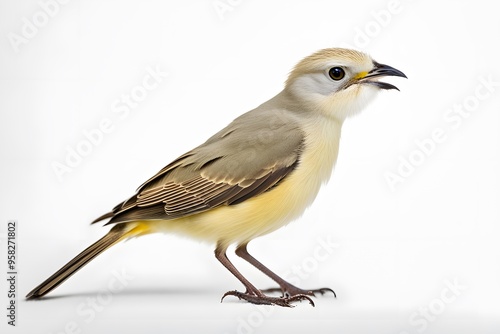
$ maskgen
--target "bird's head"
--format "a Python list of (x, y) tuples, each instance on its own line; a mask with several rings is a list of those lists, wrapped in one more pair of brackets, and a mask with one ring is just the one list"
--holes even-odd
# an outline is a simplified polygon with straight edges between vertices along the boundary
[(384, 76), (395, 76), (406, 77), (404, 73), (392, 67), (378, 63), (365, 53), (353, 50), (338, 48), (330, 48), (321, 50), (301, 60), (291, 72), (286, 82), (285, 90), (297, 100), (308, 105), (308, 110), (318, 111), (341, 121), (348, 117), (361, 111), (365, 105), (371, 101), (379, 90), (398, 89), (391, 84), (379, 81)]

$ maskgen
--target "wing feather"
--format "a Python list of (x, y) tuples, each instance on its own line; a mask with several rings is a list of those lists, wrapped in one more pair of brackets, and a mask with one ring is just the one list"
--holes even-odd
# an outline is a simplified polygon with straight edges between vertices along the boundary
[[(164, 168), (138, 188), (136, 195), (116, 206), (112, 212), (99, 217), (96, 221), (107, 218), (111, 218), (108, 224), (137, 220), (156, 219), (168, 220), (199, 213), (223, 205), (236, 205), (271, 189), (290, 174), (299, 164), (304, 141), (304, 136), (294, 119), (285, 117), (281, 114), (268, 116), (256, 110), (243, 115), (203, 144), (175, 160)], [(259, 141), (259, 136), (265, 139)]]

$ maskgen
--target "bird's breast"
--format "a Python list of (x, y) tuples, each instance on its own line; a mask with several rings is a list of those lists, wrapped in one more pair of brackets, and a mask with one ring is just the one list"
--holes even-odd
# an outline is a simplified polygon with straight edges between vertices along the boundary
[(336, 161), (338, 153), (341, 125), (334, 122), (314, 122), (304, 122), (305, 143), (297, 167), (276, 186), (270, 190), (255, 197), (233, 206), (223, 206), (202, 213), (179, 219), (164, 221), (160, 224), (163, 230), (175, 231), (192, 236), (196, 238), (213, 242), (221, 242), (229, 244), (246, 242), (256, 237), (272, 232), (299, 217), (314, 200), (322, 185), (328, 181)]

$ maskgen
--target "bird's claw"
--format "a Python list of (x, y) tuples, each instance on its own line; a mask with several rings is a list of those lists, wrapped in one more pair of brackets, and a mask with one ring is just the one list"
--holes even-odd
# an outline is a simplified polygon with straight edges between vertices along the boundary
[(231, 295), (236, 297), (242, 300), (242, 299), (254, 304), (267, 305), (276, 305), (284, 307), (295, 307), (290, 303), (298, 301), (306, 300), (314, 307), (315, 305), (312, 299), (308, 296), (304, 294), (297, 294), (292, 296), (286, 297), (272, 297), (262, 294), (259, 295), (247, 292), (243, 293), (235, 290), (233, 291), (228, 291), (222, 296), (221, 301), (222, 302), (226, 296)]
[(261, 290), (261, 292), (266, 293), (282, 293), (282, 297), (291, 297), (297, 295), (303, 295), (314, 296), (318, 293), (322, 295), (327, 294), (325, 293), (330, 292), (334, 295), (335, 299), (337, 297), (335, 291), (330, 288), (326, 288), (328, 287), (322, 288), (309, 290), (305, 290), (298, 288), (294, 286), (289, 286), (291, 287), (275, 288), (271, 288), (263, 290)]
[(330, 288), (324, 287), (325, 288), (321, 288), (313, 290), (312, 291), (313, 294), (318, 293), (320, 293), (322, 295), (327, 294), (325, 293), (330, 292), (334, 295), (335, 299), (337, 297), (335, 291)]

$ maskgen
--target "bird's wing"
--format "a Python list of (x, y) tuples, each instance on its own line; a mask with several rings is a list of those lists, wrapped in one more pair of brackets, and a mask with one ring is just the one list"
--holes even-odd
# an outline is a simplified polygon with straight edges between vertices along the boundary
[(235, 205), (269, 190), (293, 171), (299, 163), (304, 140), (303, 134), (294, 118), (283, 111), (263, 111), (255, 110), (241, 116), (200, 146), (183, 155), (165, 167), (141, 186), (133, 197), (115, 207), (113, 211), (100, 217), (94, 222), (107, 218), (112, 218), (107, 224), (146, 219), (173, 219), (202, 212), (223, 205)]

